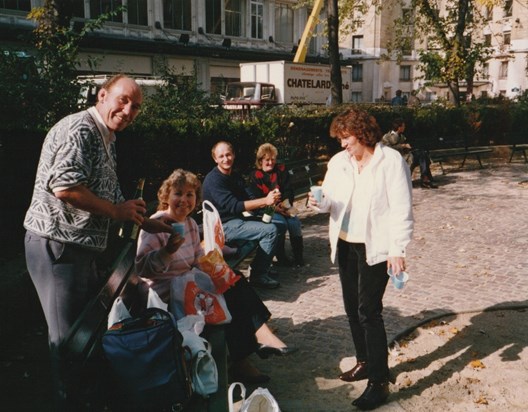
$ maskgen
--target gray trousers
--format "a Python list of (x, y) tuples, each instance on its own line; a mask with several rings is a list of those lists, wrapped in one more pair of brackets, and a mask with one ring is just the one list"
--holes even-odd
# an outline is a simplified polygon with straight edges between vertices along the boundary
[(52, 375), (54, 382), (55, 396), (58, 410), (65, 410), (69, 409), (71, 398), (65, 384), (71, 380), (68, 375), (69, 367), (62, 359), (59, 350), (59, 345), (65, 338), (69, 330), (87, 303), (98, 292), (99, 284), (95, 260), (99, 253), (82, 247), (48, 239), (27, 230), (25, 237), (25, 249), (26, 263), (30, 276), (38, 294), (48, 327), (48, 336), (52, 365)]

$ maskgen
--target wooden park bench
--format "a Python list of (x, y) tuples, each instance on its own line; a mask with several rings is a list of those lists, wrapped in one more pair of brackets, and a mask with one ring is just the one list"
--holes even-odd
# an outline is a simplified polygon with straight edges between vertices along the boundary
[(469, 156), (473, 157), (478, 161), (480, 168), (484, 168), (481, 159), (481, 155), (491, 153), (492, 149), (489, 147), (474, 147), (468, 146), (466, 139), (439, 138), (439, 144), (433, 145), (434, 149), (424, 148), (427, 151), (432, 162), (437, 162), (440, 166), (443, 174), (447, 174), (442, 163), (453, 158), (462, 158), (462, 161), (460, 165), (460, 169), (464, 168), (466, 161)]
[(319, 185), (324, 178), (327, 168), (327, 161), (322, 161), (311, 159), (303, 159), (305, 160), (290, 161), (284, 162), (290, 175), (290, 183), (293, 190), (295, 199), (299, 199), (304, 197), (309, 193), (311, 185)]
[[(102, 351), (101, 340), (104, 333), (107, 329), (107, 318), (115, 299), (120, 296), (133, 316), (141, 312), (146, 306), (146, 297), (140, 291), (141, 280), (134, 271), (136, 248), (135, 242), (124, 242), (116, 237), (105, 253), (108, 256), (116, 256), (105, 275), (107, 280), (97, 295), (88, 303), (79, 317), (70, 330), (60, 349), (62, 354), (71, 363), (72, 373), (76, 380), (73, 384), (77, 391), (77, 396), (92, 410), (97, 410), (94, 406), (104, 407), (112, 395), (109, 391), (111, 386)], [(218, 391), (206, 399), (195, 395), (186, 411), (224, 412), (228, 410), (227, 392), (228, 388), (227, 349), (225, 341), (225, 327), (219, 326), (206, 326), (205, 337), (212, 345), (212, 353), (217, 365), (219, 385)], [(256, 249), (257, 242), (248, 241), (237, 244), (237, 253), (225, 258), (226, 262), (234, 269)]]
[(510, 153), (509, 163), (511, 163), (514, 155), (515, 153), (520, 152), (523, 154), (524, 159), (525, 163), (528, 163), (528, 158), (526, 152), (527, 149), (528, 151), (528, 144), (521, 144), (515, 143), (511, 145), (510, 144), (511, 155)]

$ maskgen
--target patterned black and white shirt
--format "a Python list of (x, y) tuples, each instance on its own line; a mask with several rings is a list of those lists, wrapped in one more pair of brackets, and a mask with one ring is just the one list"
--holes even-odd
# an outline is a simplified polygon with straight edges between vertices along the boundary
[(85, 186), (97, 196), (113, 203), (118, 203), (124, 201), (119, 185), (116, 172), (116, 154), (113, 136), (106, 128), (95, 109), (91, 108), (68, 116), (59, 121), (48, 133), (42, 148), (31, 204), (26, 214), (24, 225), (26, 229), (44, 237), (62, 242), (75, 244), (92, 249), (101, 251), (106, 248), (110, 219), (78, 209), (60, 200), (53, 194), (54, 190), (73, 187), (81, 184)]

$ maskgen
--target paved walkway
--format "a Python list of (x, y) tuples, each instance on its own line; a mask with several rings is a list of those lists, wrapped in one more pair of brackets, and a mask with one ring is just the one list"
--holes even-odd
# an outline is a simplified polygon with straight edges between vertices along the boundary
[[(415, 225), (413, 240), (408, 249), (408, 269), (410, 281), (403, 291), (397, 291), (389, 284), (384, 301), (386, 326), (390, 340), (431, 318), (454, 312), (474, 311), (497, 306), (528, 305), (528, 165), (522, 164), (505, 165), (503, 161), (494, 166), (478, 169), (451, 172), (436, 179), (440, 187), (436, 190), (413, 189)], [(273, 314), (271, 324), (286, 342), (300, 347), (300, 352), (290, 357), (255, 361), (259, 368), (273, 377), (267, 386), (278, 400), (282, 410), (287, 412), (308, 411), (351, 411), (350, 401), (361, 394), (363, 387), (357, 389), (336, 379), (340, 366), (344, 369), (353, 366), (354, 354), (347, 322), (343, 309), (337, 266), (330, 263), (327, 236), (328, 215), (315, 215), (307, 209), (302, 212), (308, 267), (295, 270), (281, 270), (281, 289), (259, 292)], [(382, 410), (401, 411), (397, 404)]]
[[(408, 269), (411, 278), (404, 291), (397, 291), (389, 284), (385, 298), (385, 320), (390, 340), (431, 318), (445, 313), (471, 311), (502, 305), (528, 304), (528, 165), (518, 163), (509, 165), (503, 159), (484, 169), (453, 171), (436, 179), (440, 186), (437, 190), (414, 189), (415, 233), (408, 251)], [(343, 309), (337, 267), (330, 262), (327, 235), (328, 215), (316, 215), (298, 203), (303, 220), (307, 267), (294, 270), (281, 270), (281, 289), (259, 292), (273, 314), (270, 324), (285, 341), (301, 348), (298, 353), (286, 358), (254, 359), (255, 364), (273, 377), (267, 386), (277, 399), (283, 412), (330, 412), (351, 411), (350, 401), (360, 395), (363, 386), (344, 383), (335, 378), (341, 370), (352, 366), (354, 353), (347, 322)], [(27, 405), (38, 400), (42, 410), (47, 410), (48, 382), (44, 382), (47, 352), (44, 331), (42, 327), (29, 332), (17, 348), (12, 348), (13, 358), (28, 364), (17, 367), (13, 376), (13, 361), (4, 361), (1, 369), (11, 377), (2, 397), (11, 410), (30, 410)], [(403, 411), (396, 401), (382, 408), (383, 411)]]

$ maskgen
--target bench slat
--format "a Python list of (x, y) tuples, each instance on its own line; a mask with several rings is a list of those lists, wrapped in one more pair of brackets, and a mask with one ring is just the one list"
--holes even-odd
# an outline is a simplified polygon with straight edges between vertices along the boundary
[(76, 359), (80, 357), (90, 357), (99, 338), (102, 333), (106, 328), (106, 318), (114, 301), (120, 293), (127, 281), (134, 267), (135, 251), (131, 243), (127, 243), (121, 251), (116, 261), (114, 268), (105, 284), (100, 291), (87, 305), (71, 329), (61, 346), (61, 351), (66, 355), (68, 359)]

